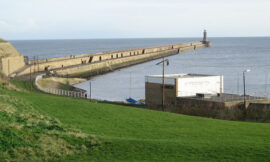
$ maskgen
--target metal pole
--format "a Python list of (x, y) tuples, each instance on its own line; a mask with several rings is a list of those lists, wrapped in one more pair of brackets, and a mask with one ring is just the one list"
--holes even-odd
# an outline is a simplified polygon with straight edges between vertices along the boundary
[(222, 75), (220, 75), (220, 96), (223, 92), (223, 88), (221, 87), (223, 87), (222, 83), (223, 85), (222, 80)]
[(36, 64), (35, 59), (35, 55), (34, 57), (34, 62), (33, 60), (34, 66), (34, 74), (35, 72), (35, 67), (36, 69), (35, 64)]
[(8, 58), (8, 77), (10, 74), (10, 60)]
[(162, 76), (162, 111), (164, 111), (165, 107), (165, 95), (164, 86), (165, 82), (164, 84), (165, 81), (164, 80), (164, 71), (165, 67), (164, 60), (164, 56), (163, 58), (163, 63)]
[(268, 77), (268, 73), (266, 71), (265, 82), (265, 94), (267, 94), (267, 83)]
[(169, 64), (169, 63), (168, 59), (164, 60), (164, 56), (163, 55), (162, 61), (156, 64), (157, 65), (161, 64), (162, 62), (162, 110), (165, 111), (165, 60), (167, 63), (168, 66)]
[(244, 108), (246, 108), (246, 97), (245, 84), (245, 72), (243, 72), (243, 79), (244, 93)]
[(30, 66), (30, 92), (32, 92), (32, 79), (31, 68), (31, 64)]
[(130, 73), (130, 81), (129, 94), (129, 98), (131, 98), (131, 71)]
[(10, 70), (10, 60), (8, 58), (8, 71), (7, 82), (9, 86), (9, 82)]
[(239, 73), (237, 73), (237, 93), (239, 96)]
[(91, 80), (89, 83), (89, 97), (91, 101)]
[(37, 55), (37, 61), (38, 71), (39, 73), (39, 62), (38, 57)]

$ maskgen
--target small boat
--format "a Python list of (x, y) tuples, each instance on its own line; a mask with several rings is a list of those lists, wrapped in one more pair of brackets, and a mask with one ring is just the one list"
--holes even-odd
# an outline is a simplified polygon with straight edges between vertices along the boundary
[(143, 105), (144, 103), (138, 101), (132, 98), (130, 98), (126, 99), (127, 102), (140, 105)]

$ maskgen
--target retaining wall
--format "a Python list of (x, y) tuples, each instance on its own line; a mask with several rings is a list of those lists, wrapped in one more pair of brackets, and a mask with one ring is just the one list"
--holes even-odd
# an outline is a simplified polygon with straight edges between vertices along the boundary
[(17, 70), (24, 67), (25, 63), (24, 61), (24, 57), (22, 56), (12, 56), (10, 57), (0, 58), (0, 69), (4, 74), (8, 76)]
[[(173, 96), (169, 97), (167, 96), (165, 100), (165, 111), (170, 112), (183, 114), (190, 115), (208, 117), (213, 118), (233, 120), (251, 120), (270, 121), (270, 108), (269, 99), (261, 99), (247, 100), (246, 103), (248, 105), (245, 109), (243, 101), (221, 102), (205, 100), (201, 100), (197, 99), (180, 97), (173, 98)], [(147, 108), (155, 110), (162, 110), (161, 101), (158, 105), (150, 102), (150, 104), (147, 103)], [(160, 101), (162, 96), (159, 96)], [(174, 102), (176, 103), (171, 103)]]
[(20, 69), (24, 67), (25, 63), (24, 60), (24, 56), (23, 56), (8, 42), (0, 42), (0, 71), (7, 76), (11, 75), (11, 74)]

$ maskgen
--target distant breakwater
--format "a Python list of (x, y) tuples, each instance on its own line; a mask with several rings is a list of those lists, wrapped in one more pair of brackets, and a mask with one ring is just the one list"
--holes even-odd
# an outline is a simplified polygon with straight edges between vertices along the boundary
[(140, 48), (123, 50), (102, 52), (93, 54), (74, 55), (64, 57), (60, 57), (44, 59), (27, 61), (25, 67), (20, 69), (21, 70), (16, 71), (16, 76), (23, 76), (28, 75), (31, 73), (42, 73), (49, 72), (55, 75), (59, 76), (63, 76), (76, 77), (74, 76), (87, 77), (108, 72), (117, 69), (133, 65), (138, 64), (160, 58), (185, 52), (195, 50), (201, 48), (208, 47), (212, 44), (207, 41), (195, 41), (197, 42), (192, 42), (177, 44), (161, 46), (144, 48)]

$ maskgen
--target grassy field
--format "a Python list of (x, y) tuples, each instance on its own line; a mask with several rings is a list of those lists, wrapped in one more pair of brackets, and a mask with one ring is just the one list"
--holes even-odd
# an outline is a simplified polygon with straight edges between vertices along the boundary
[[(95, 136), (98, 140), (100, 144), (93, 149), (88, 149), (85, 151), (74, 151), (74, 153), (54, 159), (54, 160), (65, 161), (71, 160), (82, 161), (269, 161), (270, 159), (270, 123), (243, 122), (229, 121), (188, 116), (177, 114), (167, 113), (114, 104), (104, 103), (96, 101), (91, 102), (83, 99), (75, 99), (62, 97), (39, 93), (35, 91), (31, 93), (26, 91), (22, 92), (9, 90), (1, 88), (0, 93), (22, 100), (27, 103), (25, 106), (31, 105), (33, 111), (59, 121), (62, 128), (76, 129), (88, 135)], [(28, 82), (17, 82), (16, 86), (28, 88)], [(73, 140), (67, 140), (67, 142), (72, 141), (77, 141), (75, 137)], [(6, 137), (9, 141), (11, 137)], [(10, 147), (16, 147), (11, 145)]]

